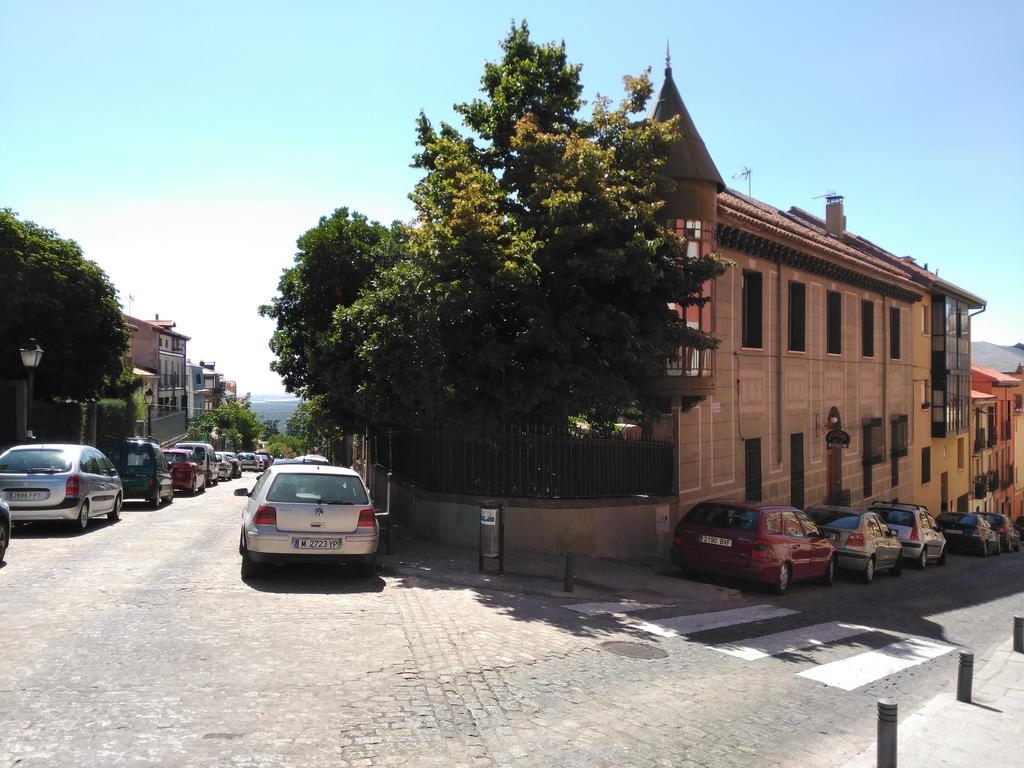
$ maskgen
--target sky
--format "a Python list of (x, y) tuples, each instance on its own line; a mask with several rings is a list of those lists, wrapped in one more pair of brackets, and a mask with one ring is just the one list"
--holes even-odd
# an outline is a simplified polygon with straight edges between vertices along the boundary
[(211, 360), (242, 392), (283, 393), (281, 381), (269, 368), (272, 324), (257, 309), (273, 297), (282, 270), (293, 263), (296, 238), (337, 207), (347, 206), (383, 222), (412, 219), (414, 120), (421, 109), (434, 121), (457, 121), (451, 105), (477, 97), (484, 62), (497, 59), (511, 19), (526, 19), (536, 41), (565, 40), (570, 61), (583, 64), (584, 98), (621, 95), (621, 77), (651, 68), (656, 87), (663, 77), (665, 43), (670, 40), (674, 80), (725, 182), (745, 192), (746, 182), (733, 176), (748, 166), (753, 196), (784, 209), (794, 205), (823, 215), (826, 190), (844, 195), (848, 229), (899, 255), (910, 255), (989, 303), (974, 325), (974, 339), (1009, 345), (1024, 340), (1024, 260), (1018, 232), (1024, 210), (1018, 190), (1024, 177), (1024, 3), (1017, 0), (816, 2), (444, 2), (137, 2), (0, 0), (0, 205), (76, 241), (116, 284), (123, 307), (136, 317), (174, 319), (190, 341), (189, 358)]

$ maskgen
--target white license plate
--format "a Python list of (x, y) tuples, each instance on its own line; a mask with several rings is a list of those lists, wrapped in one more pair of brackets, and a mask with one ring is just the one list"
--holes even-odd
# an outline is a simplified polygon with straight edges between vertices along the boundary
[(340, 549), (341, 539), (315, 538), (294, 538), (292, 544), (294, 549), (306, 549), (329, 550)]
[(702, 543), (716, 545), (718, 546), (731, 547), (733, 543), (731, 539), (712, 536), (702, 535), (701, 538)]
[(955, 534), (961, 534), (964, 532), (960, 529), (946, 529), (946, 533)]
[(49, 491), (6, 491), (4, 494), (5, 499), (12, 501), (30, 501), (46, 499), (49, 495)]

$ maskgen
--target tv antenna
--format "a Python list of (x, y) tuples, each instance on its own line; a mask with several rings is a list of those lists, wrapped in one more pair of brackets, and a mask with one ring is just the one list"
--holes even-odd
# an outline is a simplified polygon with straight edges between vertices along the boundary
[(738, 179), (745, 179), (748, 184), (748, 196), (751, 196), (751, 180), (752, 170), (747, 166), (743, 166), (743, 168), (731, 177), (735, 180)]
[(812, 199), (826, 199), (827, 204), (840, 203), (844, 201), (844, 196), (837, 194), (834, 189), (827, 189), (824, 194), (813, 197)]

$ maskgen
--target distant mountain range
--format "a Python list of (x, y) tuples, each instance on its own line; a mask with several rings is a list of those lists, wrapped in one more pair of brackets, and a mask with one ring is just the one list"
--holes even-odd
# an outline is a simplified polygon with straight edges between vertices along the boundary
[(277, 422), (279, 428), (283, 433), (287, 421), (294, 413), (301, 401), (298, 397), (288, 394), (277, 393), (273, 394), (251, 394), (250, 408), (257, 414), (261, 421), (273, 420)]

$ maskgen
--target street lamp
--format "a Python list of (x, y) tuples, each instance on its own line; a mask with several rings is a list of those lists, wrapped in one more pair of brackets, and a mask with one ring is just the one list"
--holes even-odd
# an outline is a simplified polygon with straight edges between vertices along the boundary
[(152, 410), (156, 401), (156, 397), (151, 388), (147, 388), (145, 395), (145, 400), (147, 404), (148, 422), (147, 438), (152, 436)]
[(22, 361), (27, 370), (27, 380), (28, 386), (26, 416), (26, 437), (34, 439), (34, 435), (31, 427), (32, 417), (32, 409), (34, 394), (34, 373), (41, 361), (43, 351), (36, 342), (35, 338), (29, 339), (30, 346), (19, 350), (21, 355)]

